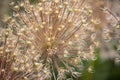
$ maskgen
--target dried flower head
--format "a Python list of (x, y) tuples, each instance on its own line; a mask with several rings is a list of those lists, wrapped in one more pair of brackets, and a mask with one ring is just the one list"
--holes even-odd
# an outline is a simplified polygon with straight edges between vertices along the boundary
[[(12, 37), (13, 42), (9, 43), (14, 45), (15, 46), (12, 51), (12, 55), (14, 55), (14, 61), (11, 66), (13, 67), (11, 68), (17, 71), (22, 72), (23, 72), (22, 77), (25, 77), (22, 79), (29, 80), (52, 80), (50, 79), (59, 80), (64, 80), (68, 78), (73, 79), (78, 79), (76, 78), (80, 76), (80, 71), (83, 69), (82, 60), (95, 60), (96, 58), (94, 53), (95, 47), (99, 47), (99, 43), (96, 37), (96, 30), (100, 29), (101, 30), (101, 24), (103, 28), (103, 25), (104, 27), (107, 22), (101, 21), (105, 19), (105, 14), (101, 8), (99, 11), (100, 6), (96, 7), (95, 8), (96, 4), (92, 6), (90, 5), (88, 1), (82, 0), (42, 0), (35, 4), (34, 5), (29, 3), (29, 0), (23, 0), (22, 2), (18, 2), (16, 6), (13, 1), (10, 5), (11, 5), (13, 11), (13, 15), (9, 18), (5, 18), (4, 22), (5, 21), (8, 25), (7, 24), (8, 28), (6, 28), (11, 30), (11, 36), (9, 34), (9, 37), (14, 36), (15, 37)], [(99, 15), (96, 11), (100, 12), (102, 17), (98, 16)], [(94, 14), (96, 14), (96, 17), (94, 17)], [(70, 77), (66, 76), (70, 74)]]
[(15, 51), (17, 46), (18, 41), (18, 37), (16, 37), (12, 34), (12, 30), (8, 28), (9, 29), (1, 29), (0, 36), (0, 79), (3, 80), (17, 80), (23, 78), (23, 71), (19, 71), (18, 68), (13, 68), (12, 65), (13, 65), (15, 61), (15, 57), (17, 57), (13, 54), (17, 51)]

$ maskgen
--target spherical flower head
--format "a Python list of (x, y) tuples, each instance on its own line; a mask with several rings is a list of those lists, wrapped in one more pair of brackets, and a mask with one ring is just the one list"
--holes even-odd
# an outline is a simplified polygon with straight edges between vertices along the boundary
[[(88, 5), (88, 1), (82, 0), (42, 0), (38, 3), (34, 4), (30, 4), (28, 0), (24, 0), (24, 1), (18, 3), (18, 5), (13, 6), (12, 4), (13, 13), (12, 17), (6, 20), (5, 21), (13, 32), (12, 34), (16, 36), (12, 39), (14, 40), (17, 36), (18, 38), (16, 46), (16, 47), (13, 53), (15, 57), (14, 60), (15, 60), (12, 66), (14, 70), (24, 72), (24, 78), (25, 80), (29, 79), (40, 80), (38, 79), (44, 80), (48, 80), (54, 78), (52, 79), (59, 80), (65, 79), (67, 78), (66, 74), (70, 75), (72, 79), (78, 79), (76, 78), (80, 76), (80, 71), (83, 69), (82, 60), (96, 60), (96, 58), (94, 52), (95, 48), (99, 46), (99, 41), (97, 41), (96, 36), (96, 30), (100, 29), (100, 31), (102, 27), (99, 25), (105, 26), (105, 25), (102, 20), (102, 18), (106, 16), (98, 17), (94, 17), (95, 11), (96, 11), (89, 3)], [(101, 14), (105, 14), (101, 11), (100, 12)], [(6, 35), (8, 34), (7, 32)], [(77, 69), (78, 71), (75, 70)]]

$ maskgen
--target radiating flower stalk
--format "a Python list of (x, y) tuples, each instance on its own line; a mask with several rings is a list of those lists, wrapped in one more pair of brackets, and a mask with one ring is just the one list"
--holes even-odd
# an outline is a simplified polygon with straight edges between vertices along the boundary
[(0, 79), (3, 80), (17, 80), (23, 77), (23, 71), (18, 71), (18, 69), (14, 67), (13, 69), (12, 65), (14, 64), (15, 57), (15, 54), (14, 54), (16, 51), (16, 49), (18, 41), (18, 37), (17, 37), (12, 34), (12, 30), (8, 28), (9, 29), (2, 29), (0, 33)]
[[(96, 7), (96, 4), (92, 6), (91, 6), (90, 2), (83, 0), (42, 0), (35, 4), (31, 4), (30, 5), (29, 0), (24, 0), (22, 1), (17, 3), (17, 5), (16, 6), (14, 2), (10, 3), (10, 5), (13, 11), (13, 13), (11, 17), (6, 17), (4, 21), (7, 25), (7, 28), (3, 29), (0, 38), (1, 43), (0, 44), (0, 76), (2, 76), (3, 80), (67, 80), (67, 78), (75, 80), (81, 75), (80, 71), (84, 69), (83, 65), (82, 60), (92, 60), (92, 61), (96, 60), (96, 54), (94, 54), (96, 46), (97, 47), (99, 47), (99, 41), (96, 36), (96, 30), (100, 30), (109, 23), (106, 19), (106, 15), (112, 15), (106, 10), (105, 10), (100, 6)], [(114, 16), (111, 16), (111, 19), (115, 19)], [(14, 77), (10, 76), (13, 74)], [(66, 75), (70, 75), (69, 77)], [(99, 14), (97, 13), (100, 12)]]

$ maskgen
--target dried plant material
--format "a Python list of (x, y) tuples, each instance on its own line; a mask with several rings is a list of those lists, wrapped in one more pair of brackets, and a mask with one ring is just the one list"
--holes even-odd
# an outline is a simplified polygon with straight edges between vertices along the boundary
[[(6, 26), (8, 27), (4, 29), (11, 32), (11, 34), (7, 33), (3, 33), (6, 34), (10, 37), (9, 44), (10, 44), (15, 47), (11, 49), (9, 49), (13, 52), (9, 55), (14, 56), (14, 61), (12, 61), (11, 68), (10, 70), (21, 72), (19, 75), (21, 79), (30, 80), (52, 80), (50, 79), (58, 80), (62, 80), (67, 78), (66, 74), (70, 75), (71, 79), (76, 79), (80, 76), (80, 72), (84, 67), (82, 60), (89, 60), (93, 61), (96, 60), (96, 54), (94, 54), (95, 50), (96, 47), (100, 47), (100, 43), (101, 39), (100, 38), (103, 38), (102, 32), (102, 30), (107, 27), (105, 26), (112, 22), (107, 21), (106, 15), (111, 15), (108, 11), (103, 9), (104, 3), (102, 0), (96, 0), (96, 3), (93, 2), (93, 0), (89, 1), (81, 0), (42, 0), (35, 4), (34, 5), (29, 3), (29, 0), (24, 0), (15, 5), (13, 1), (10, 5), (13, 11), (13, 15), (10, 17), (5, 16), (4, 22), (8, 25)], [(1, 47), (5, 46), (6, 45), (5, 50), (10, 51), (7, 49), (10, 45), (1, 43)], [(6, 42), (5, 37), (6, 36), (0, 35), (3, 37), (0, 41)], [(5, 55), (4, 49), (1, 49), (0, 54)], [(110, 19), (115, 19), (112, 15)], [(88, 70), (92, 71), (92, 68), (88, 69)], [(92, 6), (91, 3), (95, 3)], [(12, 59), (10, 56), (8, 59)], [(1, 71), (5, 71), (2, 69), (1, 67)], [(98, 35), (100, 35), (99, 39)], [(15, 78), (17, 79), (19, 80), (19, 78)], [(78, 69), (78, 71), (75, 70)]]

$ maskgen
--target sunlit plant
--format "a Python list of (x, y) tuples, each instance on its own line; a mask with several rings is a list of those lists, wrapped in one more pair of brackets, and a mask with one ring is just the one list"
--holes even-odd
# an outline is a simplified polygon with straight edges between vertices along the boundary
[[(30, 4), (29, 0), (24, 0), (20, 2), (17, 2), (17, 5), (13, 2), (10, 3), (10, 6), (13, 12), (12, 11), (12, 16), (8, 17), (6, 16), (4, 21), (7, 25), (7, 28), (2, 29), (2, 31), (6, 33), (1, 33), (0, 42), (1, 40), (0, 47), (1, 59), (2, 63), (0, 63), (0, 65), (4, 66), (6, 63), (8, 68), (8, 64), (9, 63), (3, 62), (3, 58), (11, 62), (11, 63), (9, 67), (10, 68), (10, 73), (12, 69), (14, 75), (15, 74), (19, 74), (17, 75), (19, 76), (13, 75), (17, 77), (13, 78), (14, 79), (9, 78), (12, 74), (8, 73), (8, 77), (4, 79), (15, 80), (21, 80), (19, 79), (31, 80), (64, 80), (68, 79), (77, 80), (78, 76), (79, 78), (81, 74), (81, 72), (84, 68), (82, 61), (85, 60), (92, 61), (96, 60), (96, 54), (94, 54), (94, 52), (95, 48), (99, 46), (99, 40), (95, 37), (97, 37), (96, 31), (101, 31), (104, 26), (108, 23), (105, 15), (111, 15), (108, 11), (101, 8), (101, 5), (105, 5), (101, 2), (99, 6), (97, 3), (91, 6), (92, 1), (90, 2), (83, 0), (42, 0), (35, 4)], [(6, 67), (1, 67), (0, 70), (0, 74), (5, 72), (6, 68)], [(87, 69), (91, 72), (91, 67)], [(3, 79), (5, 74), (1, 74)], [(113, 15), (112, 18), (114, 18)]]

